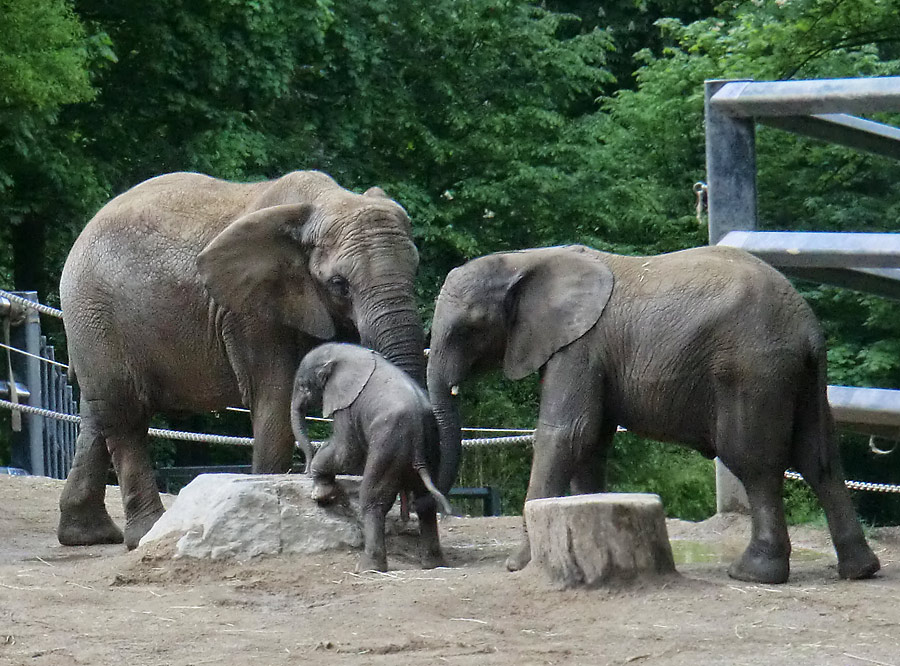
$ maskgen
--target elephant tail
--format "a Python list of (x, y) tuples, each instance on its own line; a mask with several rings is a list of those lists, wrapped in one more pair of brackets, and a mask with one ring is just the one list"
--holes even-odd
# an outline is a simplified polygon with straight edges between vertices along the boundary
[(430, 473), (425, 465), (417, 465), (416, 470), (426, 488), (437, 502), (441, 512), (445, 515), (452, 515), (452, 508), (446, 497), (437, 489), (432, 480)]
[(826, 360), (824, 346), (814, 345), (807, 358), (804, 369), (804, 380), (799, 383), (795, 407), (793, 439), (793, 463), (798, 469), (815, 470), (819, 473), (829, 474), (833, 465), (841, 465), (834, 422), (827, 394)]

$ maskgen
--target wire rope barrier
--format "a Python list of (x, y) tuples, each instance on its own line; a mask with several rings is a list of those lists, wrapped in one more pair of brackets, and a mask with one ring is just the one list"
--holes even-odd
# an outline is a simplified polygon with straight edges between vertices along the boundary
[(6, 298), (9, 301), (35, 310), (41, 313), (61, 319), (63, 318), (63, 314), (62, 310), (30, 300), (4, 290), (0, 289), (0, 297)]
[[(464, 447), (525, 444), (534, 443), (534, 429), (463, 427), (461, 431), (477, 433), (518, 433), (510, 436), (500, 436), (473, 438), (461, 440)], [(181, 431), (155, 428), (148, 428), (148, 436), (200, 443), (251, 446), (254, 438)], [(0, 407), (15, 411), (34, 414), (43, 417), (79, 424), (82, 419), (78, 416), (0, 399)], [(4, 290), (0, 289), (0, 297), (50, 316), (63, 318), (62, 310), (20, 297)], [(867, 492), (900, 493), (900, 485), (845, 480), (845, 484), (848, 489)], [(0, 342), (0, 347), (67, 369), (65, 364), (26, 352)], [(803, 481), (803, 475), (788, 469), (784, 474), (785, 479)], [(250, 413), (250, 409), (235, 407), (226, 407), (227, 411)], [(331, 418), (307, 417), (308, 421), (331, 422)], [(317, 447), (321, 446), (322, 442), (314, 441), (312, 446)], [(619, 431), (626, 430), (620, 427)]]
[[(249, 446), (253, 443), (253, 437), (240, 437), (152, 428), (147, 431), (150, 436), (191, 442)], [(80, 424), (81, 418), (76, 415), (62, 413), (0, 399), (0, 407), (34, 414), (47, 418), (51, 418)], [(493, 437), (462, 440), (465, 447), (500, 445), (527, 444), (533, 442), (534, 434), (526, 434), (509, 437)], [(867, 492), (900, 493), (900, 485), (866, 482), (848, 480), (844, 482), (848, 489)], [(789, 470), (784, 473), (785, 478), (791, 480), (804, 480), (801, 474)], [(316, 447), (321, 446), (322, 442), (311, 442)]]
[(11, 351), (27, 357), (36, 359), (45, 363), (68, 370), (69, 366), (63, 363), (34, 354), (0, 342), (0, 348), (6, 349), (7, 351)]

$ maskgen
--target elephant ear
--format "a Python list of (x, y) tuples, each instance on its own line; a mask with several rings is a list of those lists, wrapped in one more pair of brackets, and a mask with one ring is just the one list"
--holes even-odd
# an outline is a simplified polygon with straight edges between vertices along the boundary
[(331, 339), (335, 334), (334, 323), (309, 271), (309, 256), (313, 247), (304, 240), (303, 230), (316, 210), (311, 204), (288, 204), (269, 207), (244, 215), (232, 223), (210, 242), (198, 256), (197, 263), (200, 274), (209, 292), (218, 303), (235, 312), (249, 313), (275, 320), (321, 339)]
[(368, 189), (364, 192), (364, 196), (378, 197), (385, 198), (389, 198), (383, 189), (377, 186), (373, 186)]
[(521, 264), (507, 296), (508, 336), (504, 362), (504, 373), (511, 379), (520, 379), (537, 370), (547, 362), (554, 353), (584, 335), (599, 319), (611, 295), (614, 281), (612, 272), (599, 256), (587, 248), (573, 246), (524, 252), (518, 255)]
[(330, 417), (335, 411), (346, 408), (353, 403), (365, 387), (374, 372), (376, 365), (376, 354), (370, 351), (366, 354), (356, 355), (350, 360), (334, 361), (334, 366), (324, 388), (322, 404), (322, 412), (324, 417)]

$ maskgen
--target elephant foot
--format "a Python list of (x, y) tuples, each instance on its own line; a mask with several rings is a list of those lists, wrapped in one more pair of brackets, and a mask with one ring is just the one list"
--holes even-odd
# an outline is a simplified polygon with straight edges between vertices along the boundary
[(133, 550), (138, 546), (141, 539), (152, 527), (163, 514), (165, 510), (161, 510), (144, 517), (127, 520), (124, 533), (126, 549)]
[(66, 546), (82, 546), (104, 544), (118, 544), (124, 541), (123, 533), (110, 517), (104, 505), (93, 511), (63, 512), (60, 517), (57, 532), (59, 544)]
[(358, 573), (366, 571), (373, 571), (386, 572), (388, 569), (386, 555), (378, 556), (372, 556), (367, 553), (361, 554), (358, 562), (356, 571)]
[(526, 539), (523, 543), (518, 551), (508, 557), (505, 563), (507, 570), (512, 572), (519, 571), (529, 564), (531, 557), (530, 542)]
[(732, 563), (727, 574), (734, 579), (743, 581), (770, 584), (778, 584), (786, 582), (789, 576), (789, 553), (773, 555), (750, 545), (739, 559)]
[(341, 492), (337, 483), (333, 480), (316, 480), (312, 492), (311, 497), (317, 504), (324, 505), (329, 505), (334, 503), (340, 498)]
[(863, 579), (872, 577), (880, 568), (880, 563), (877, 557), (868, 545), (863, 543), (860, 547), (856, 548), (854, 553), (850, 554), (845, 551), (839, 559), (838, 566), (839, 577), (843, 579)]
[(426, 569), (430, 569), (447, 566), (443, 553), (439, 550), (436, 552), (430, 551), (420, 553), (421, 568)]

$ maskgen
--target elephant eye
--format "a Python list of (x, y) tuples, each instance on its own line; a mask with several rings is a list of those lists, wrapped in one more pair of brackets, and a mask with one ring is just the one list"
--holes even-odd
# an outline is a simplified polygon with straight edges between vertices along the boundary
[(328, 286), (335, 294), (341, 297), (347, 297), (349, 294), (349, 284), (346, 278), (340, 275), (335, 275), (328, 279)]

